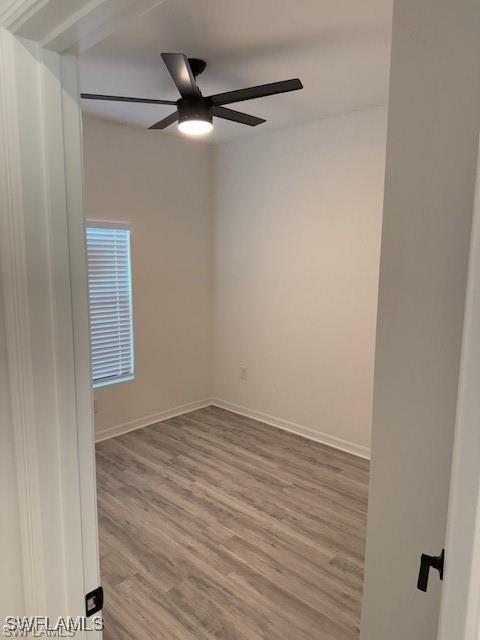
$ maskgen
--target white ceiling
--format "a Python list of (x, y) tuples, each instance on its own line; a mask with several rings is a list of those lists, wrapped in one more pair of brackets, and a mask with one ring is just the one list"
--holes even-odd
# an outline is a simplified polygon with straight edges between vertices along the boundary
[[(171, 99), (176, 100), (179, 96), (160, 57), (161, 51), (180, 52), (207, 60), (207, 69), (197, 80), (204, 95), (297, 77), (303, 81), (304, 90), (235, 104), (229, 106), (267, 119), (267, 123), (254, 128), (215, 119), (215, 128), (208, 141), (215, 142), (318, 119), (332, 115), (387, 103), (392, 9), (392, 0), (216, 0), (165, 0), (164, 2), (82, 54), (80, 60), (81, 88), (83, 92)], [(146, 127), (172, 112), (169, 106), (83, 101), (84, 111), (113, 120)], [(174, 124), (166, 131), (151, 131), (152, 135), (181, 135)]]

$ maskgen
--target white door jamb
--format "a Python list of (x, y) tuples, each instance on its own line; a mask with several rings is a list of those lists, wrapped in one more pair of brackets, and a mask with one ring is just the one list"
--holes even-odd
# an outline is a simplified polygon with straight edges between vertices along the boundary
[(457, 406), (456, 424), (446, 538), (445, 582), (442, 593), (438, 639), (443, 640), (477, 640), (480, 636), (480, 156), (477, 162), (477, 172), (468, 275)]

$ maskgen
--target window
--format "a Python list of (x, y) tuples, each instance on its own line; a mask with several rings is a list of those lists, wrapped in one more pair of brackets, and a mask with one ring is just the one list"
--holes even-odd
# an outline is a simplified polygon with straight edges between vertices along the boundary
[(118, 225), (95, 225), (91, 223), (86, 230), (88, 276), (92, 379), (94, 388), (133, 379), (134, 375), (133, 324), (130, 245), (130, 228)]

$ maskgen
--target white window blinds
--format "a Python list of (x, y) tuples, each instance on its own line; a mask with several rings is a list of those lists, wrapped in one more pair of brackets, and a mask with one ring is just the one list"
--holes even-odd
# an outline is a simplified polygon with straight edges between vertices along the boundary
[(130, 251), (130, 229), (102, 226), (88, 226), (86, 231), (90, 322), (92, 379), (94, 388), (134, 378), (132, 298)]

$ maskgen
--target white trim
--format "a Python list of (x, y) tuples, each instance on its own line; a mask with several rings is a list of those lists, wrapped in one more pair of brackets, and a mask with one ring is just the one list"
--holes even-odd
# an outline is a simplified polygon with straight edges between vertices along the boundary
[(37, 428), (34, 395), (35, 380), (32, 363), (32, 349), (30, 331), (30, 310), (27, 271), (27, 255), (25, 243), (25, 213), (22, 185), (18, 113), (15, 83), (14, 37), (0, 26), (0, 73), (2, 77), (0, 88), (0, 275), (4, 298), (5, 326), (11, 406), (18, 477), (19, 509), (21, 525), (21, 539), (25, 604), (28, 611), (40, 611), (45, 609), (45, 569), (42, 552), (41, 498), (36, 441)]
[(96, 433), (95, 441), (98, 442), (130, 432), (187, 413), (209, 406), (213, 403), (208, 398), (206, 399), (180, 405), (173, 408), (169, 409), (124, 423), (116, 425), (100, 430)]
[(129, 21), (147, 12), (166, 0), (0, 0), (0, 24), (6, 28), (13, 34), (34, 41), (43, 47), (59, 53), (84, 51), (120, 29)]
[[(98, 586), (100, 576), (97, 517), (93, 403), (93, 397), (90, 381), (90, 344), (88, 314), (87, 275), (84, 214), (83, 175), (82, 121), (79, 98), (78, 62), (76, 56), (63, 54), (61, 58), (63, 128), (64, 132), (64, 151), (70, 269), (71, 301), (75, 378), (77, 441), (79, 464), (79, 475), (83, 553), (84, 593), (89, 592)], [(94, 640), (101, 637), (100, 633), (89, 632), (89, 640)]]
[[(85, 575), (82, 564), (90, 552), (92, 565), (98, 562), (98, 548), (84, 546), (82, 503), (90, 517), (91, 538), (96, 536), (94, 491), (81, 503), (87, 468), (93, 470), (93, 416), (91, 410), (82, 423), (77, 423), (77, 395), (83, 387), (90, 396), (89, 377), (77, 377), (72, 313), (72, 277), (70, 265), (69, 220), (78, 219), (83, 230), (82, 199), (72, 188), (75, 178), (81, 189), (81, 173), (77, 166), (69, 172), (71, 180), (66, 181), (66, 154), (80, 156), (80, 128), (67, 125), (64, 119), (68, 104), (79, 115), (78, 99), (70, 97), (76, 72), (76, 61), (72, 58), (65, 74), (61, 74), (62, 57), (0, 28), (0, 219), (0, 276), (3, 293), (7, 363), (12, 424), (4, 426), (12, 429), (15, 441), (15, 460), (18, 476), (18, 497), (25, 611), (30, 615), (43, 614), (81, 615), (84, 611)], [(89, 458), (79, 452), (79, 440), (91, 439)], [(70, 144), (77, 137), (76, 147)]]
[[(65, 153), (67, 146), (64, 127), (64, 107), (59, 55), (45, 50), (31, 42), (19, 39), (2, 29), (0, 34), (2, 50), (0, 75), (6, 80), (2, 84), (0, 133), (2, 194), (6, 202), (1, 204), (0, 252), (2, 260), (1, 277), (4, 296), (12, 418), (16, 447), (16, 465), (18, 474), (21, 551), (24, 563), (25, 610), (30, 614), (50, 614), (56, 611), (66, 615), (80, 615), (84, 610), (84, 587), (82, 523), (80, 497), (81, 469), (88, 461), (80, 460), (78, 448), (79, 425), (76, 420), (76, 383), (89, 387), (88, 379), (78, 380), (75, 375), (74, 339), (73, 330)], [(90, 510), (94, 511), (94, 502), (90, 501)]]
[(13, 33), (15, 33), (18, 28), (36, 13), (42, 10), (49, 0), (3, 0), (3, 2), (0, 6), (0, 24)]
[[(84, 604), (81, 595), (85, 593), (84, 584), (82, 526), (80, 503), (80, 464), (78, 448), (78, 430), (76, 410), (76, 383), (69, 245), (67, 188), (65, 156), (66, 142), (64, 124), (61, 58), (57, 53), (39, 48), (39, 69), (41, 81), (41, 107), (43, 138), (43, 163), (45, 174), (46, 221), (48, 229), (47, 245), (49, 278), (52, 363), (52, 395), (56, 401), (56, 407), (51, 410), (52, 430), (44, 428), (45, 437), (50, 438), (51, 445), (58, 448), (58, 479), (51, 474), (51, 481), (59, 484), (58, 496), (60, 501), (58, 518), (63, 530), (57, 551), (62, 548), (65, 582), (62, 587), (68, 611), (82, 611)], [(56, 415), (56, 435), (53, 431), (54, 410)]]
[(217, 398), (212, 398), (210, 404), (267, 424), (328, 446), (365, 459), (370, 459), (370, 449), (364, 446), (349, 442), (335, 436), (318, 431), (308, 427), (279, 418), (263, 412), (258, 411), (239, 405)]
[(202, 400), (182, 405), (121, 424), (97, 431), (95, 441), (100, 442), (153, 424), (209, 406), (215, 406), (303, 437), (361, 458), (370, 459), (370, 449), (364, 446), (349, 442), (326, 433), (319, 432), (308, 427), (301, 425), (261, 412), (217, 398), (209, 398)]
[(480, 633), (480, 434), (479, 427), (480, 405), (480, 186), (480, 153), (477, 162), (477, 173), (469, 261), (460, 371), (459, 379), (456, 420), (446, 537), (446, 556), (445, 579), (441, 603), (438, 640), (477, 640)]

